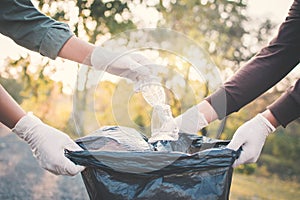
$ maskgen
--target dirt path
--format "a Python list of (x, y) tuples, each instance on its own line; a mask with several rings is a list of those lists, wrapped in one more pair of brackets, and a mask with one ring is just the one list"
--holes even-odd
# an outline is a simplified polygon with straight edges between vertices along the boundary
[(32, 200), (41, 199), (46, 200), (78, 199), (82, 200), (89, 199), (84, 185), (80, 175), (72, 177), (64, 176), (56, 176), (39, 167), (38, 163), (33, 156), (27, 144), (20, 139), (14, 134), (9, 132), (6, 128), (0, 127), (0, 199), (3, 200), (10, 199), (8, 200), (17, 199), (34, 199)]

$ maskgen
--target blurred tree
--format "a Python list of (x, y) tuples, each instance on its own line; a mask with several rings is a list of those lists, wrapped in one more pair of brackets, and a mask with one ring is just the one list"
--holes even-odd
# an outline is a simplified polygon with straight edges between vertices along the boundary
[[(126, 1), (122, 1), (118, 0), (114, 1), (90, 0), (82, 0), (72, 1), (60, 0), (56, 1), (50, 0), (42, 0), (38, 2), (39, 8), (45, 13), (57, 20), (62, 21), (67, 21), (70, 26), (76, 35), (83, 39), (86, 38), (86, 40), (92, 43), (96, 43), (101, 37), (113, 35), (128, 29), (134, 28), (135, 27), (133, 23), (130, 19), (131, 14)], [(73, 113), (70, 117), (68, 126), (68, 130), (72, 132), (76, 131), (80, 135), (84, 134), (87, 130), (86, 129), (90, 130), (87, 123), (85, 112), (88, 108), (88, 97), (90, 92), (87, 86), (89, 74), (93, 73), (89, 67), (83, 74), (78, 74), (78, 78), (85, 79), (84, 84), (84, 90), (79, 90), (79, 81), (75, 88), (73, 96)], [(79, 64), (77, 68), (80, 68)]]
[[(51, 124), (55, 124), (55, 127), (63, 129), (66, 121), (65, 117), (69, 116), (69, 112), (66, 112), (62, 109), (55, 102), (60, 102), (62, 94), (61, 93), (62, 87), (62, 83), (55, 83), (50, 77), (55, 73), (55, 69), (53, 65), (49, 64), (49, 59), (44, 58), (37, 64), (33, 64), (29, 55), (28, 54), (15, 60), (8, 58), (4, 61), (5, 68), (1, 72), (1, 76), (8, 78), (0, 82), (3, 84), (3, 85), (17, 102), (27, 111), (32, 111), (38, 116)], [(53, 120), (59, 116), (60, 120), (59, 122)]]
[[(256, 26), (254, 30), (252, 30), (247, 27), (247, 23), (250, 23), (246, 13), (247, 5), (247, 1), (243, 0), (186, 0), (166, 1), (160, 0), (157, 9), (162, 12), (164, 17), (160, 24), (185, 34), (193, 39), (198, 43), (212, 55), (217, 65), (222, 69), (230, 64), (230, 68), (236, 66), (236, 68), (240, 67), (240, 63), (247, 60), (255, 54), (252, 50), (254, 45), (256, 47), (266, 43), (271, 30), (273, 30), (273, 25), (270, 20), (267, 19)], [(245, 42), (251, 38), (252, 42)]]
[[(87, 35), (90, 43), (96, 43), (102, 36), (107, 34), (112, 35), (119, 33), (128, 29), (134, 28), (132, 21), (128, 19), (124, 19), (123, 15), (130, 14), (129, 9), (126, 1), (102, 1), (98, 0), (90, 1), (84, 1), (80, 0), (76, 1), (76, 5), (79, 9), (78, 17), (79, 17), (78, 21), (75, 25), (75, 34), (79, 35), (79, 30), (83, 34)], [(77, 130), (81, 134), (85, 133), (86, 131), (84, 126), (87, 125), (82, 117), (85, 116), (79, 113), (86, 111), (86, 104), (88, 95), (84, 94), (88, 92), (88, 88), (84, 87), (87, 89), (81, 91), (75, 90), (74, 93), (76, 99), (76, 103), (81, 104), (75, 108), (79, 115), (74, 115), (77, 122), (80, 122), (80, 125)], [(90, 68), (87, 72), (87, 77), (90, 72)], [(83, 30), (80, 30), (80, 27), (83, 27)], [(107, 120), (104, 121), (107, 122)]]

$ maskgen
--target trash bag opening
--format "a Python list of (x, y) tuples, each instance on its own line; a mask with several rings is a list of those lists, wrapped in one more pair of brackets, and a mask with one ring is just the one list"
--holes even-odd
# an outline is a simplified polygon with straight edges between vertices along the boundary
[[(230, 141), (218, 140), (200, 136), (180, 133), (178, 141), (160, 141), (157, 143), (149, 144), (144, 136), (134, 129), (126, 127), (104, 127), (89, 135), (75, 141), (85, 150), (73, 152), (66, 150), (66, 156), (77, 164), (88, 166), (82, 173), (82, 177), (89, 195), (91, 199), (102, 199), (106, 200), (117, 199), (130, 199), (134, 200), (143, 199), (156, 199), (160, 200), (171, 199), (179, 200), (186, 199), (192, 200), (211, 199), (228, 199), (230, 189), (232, 174), (232, 164), (239, 155), (238, 151), (230, 150), (225, 147)], [(119, 145), (116, 149), (111, 148), (111, 144)]]

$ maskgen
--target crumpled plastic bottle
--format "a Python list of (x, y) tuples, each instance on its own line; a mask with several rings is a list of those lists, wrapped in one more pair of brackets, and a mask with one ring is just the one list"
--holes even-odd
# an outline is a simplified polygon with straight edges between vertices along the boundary
[(135, 92), (141, 92), (143, 97), (147, 103), (153, 107), (151, 122), (151, 136), (147, 142), (153, 143), (159, 141), (174, 141), (178, 140), (178, 135), (179, 129), (172, 115), (170, 106), (166, 104), (166, 95), (163, 87), (160, 83), (157, 78), (153, 77), (149, 77), (145, 78), (141, 78), (135, 85)]

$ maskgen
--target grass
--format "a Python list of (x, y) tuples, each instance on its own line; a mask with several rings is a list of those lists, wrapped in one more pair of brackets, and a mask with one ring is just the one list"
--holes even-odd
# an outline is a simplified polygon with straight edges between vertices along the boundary
[(286, 200), (299, 199), (300, 195), (300, 183), (289, 181), (285, 181), (275, 177), (265, 178), (267, 177), (261, 177), (253, 175), (246, 175), (234, 173), (230, 193), (230, 200), (274, 200), (272, 199), (281, 200)]

